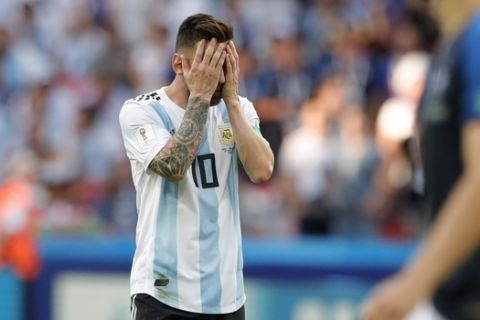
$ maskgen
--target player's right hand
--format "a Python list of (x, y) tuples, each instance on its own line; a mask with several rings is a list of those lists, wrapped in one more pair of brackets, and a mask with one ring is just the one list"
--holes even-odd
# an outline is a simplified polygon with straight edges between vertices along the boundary
[(403, 320), (414, 308), (417, 304), (428, 299), (431, 295), (431, 289), (420, 280), (405, 273), (401, 272), (383, 282), (374, 289), (373, 293), (362, 306), (361, 315), (361, 320)]
[(202, 40), (198, 43), (194, 58), (191, 65), (189, 63), (187, 59), (184, 55), (181, 54), (183, 74), (185, 81), (190, 92), (190, 96), (203, 98), (209, 101), (217, 88), (220, 77), (223, 71), (222, 69), (226, 56), (225, 43), (218, 44), (216, 39), (212, 38), (210, 41)]

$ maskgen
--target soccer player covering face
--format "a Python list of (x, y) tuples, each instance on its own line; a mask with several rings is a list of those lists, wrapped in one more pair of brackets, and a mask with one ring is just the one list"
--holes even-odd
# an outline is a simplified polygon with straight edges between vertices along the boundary
[(176, 75), (174, 80), (167, 86), (125, 102), (120, 113), (120, 121), (124, 143), (131, 165), (133, 180), (137, 193), (138, 221), (136, 235), (136, 249), (131, 273), (132, 319), (244, 319), (244, 306), (245, 299), (242, 270), (243, 265), (240, 224), (237, 173), (239, 160), (252, 181), (258, 183), (269, 179), (273, 170), (274, 159), (269, 145), (259, 132), (259, 119), (251, 102), (238, 94), (239, 58), (232, 39), (233, 33), (232, 27), (208, 15), (198, 14), (186, 19), (179, 28), (176, 41), (176, 52), (172, 58), (172, 67)]
[(364, 305), (362, 319), (367, 320), (402, 320), (419, 302), (431, 300), (436, 315), (427, 319), (473, 320), (480, 319), (480, 137), (480, 26), (479, 0), (454, 1), (450, 0), (432, 1), (433, 8), (437, 10), (443, 29), (443, 40), (435, 57), (419, 112), (419, 118), (422, 129), (422, 142), (426, 184), (426, 194), (435, 222), (412, 260), (397, 274), (380, 285)]

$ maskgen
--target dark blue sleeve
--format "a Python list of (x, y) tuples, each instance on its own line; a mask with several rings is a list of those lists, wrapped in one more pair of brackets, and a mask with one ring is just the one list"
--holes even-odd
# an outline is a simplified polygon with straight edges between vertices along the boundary
[(460, 113), (462, 124), (473, 120), (480, 120), (480, 48), (479, 44), (480, 36), (480, 20), (478, 15), (464, 34), (460, 48), (459, 61), (463, 87), (463, 96), (461, 100), (461, 108)]

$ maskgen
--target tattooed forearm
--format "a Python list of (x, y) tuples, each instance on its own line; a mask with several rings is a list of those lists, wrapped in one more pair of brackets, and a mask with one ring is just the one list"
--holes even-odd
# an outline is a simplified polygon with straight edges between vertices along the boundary
[(191, 165), (199, 146), (204, 133), (209, 105), (209, 101), (198, 97), (191, 97), (188, 102), (185, 114), (181, 124), (177, 132), (172, 137), (165, 146), (154, 158), (150, 163), (149, 168), (161, 176), (174, 180), (178, 180), (182, 179), (185, 173)]

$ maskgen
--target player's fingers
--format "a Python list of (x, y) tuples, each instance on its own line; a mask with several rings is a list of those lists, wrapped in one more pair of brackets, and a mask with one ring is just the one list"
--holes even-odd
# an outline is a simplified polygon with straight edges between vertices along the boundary
[(226, 70), (226, 76), (229, 77), (232, 75), (233, 69), (233, 62), (232, 64), (233, 57), (231, 51), (227, 51), (226, 62), (225, 60)]
[(216, 67), (222, 55), (225, 50), (225, 45), (224, 43), (220, 43), (216, 48), (211, 60), (210, 63), (212, 66)]
[(206, 40), (203, 39), (199, 41), (195, 54), (193, 62), (193, 64), (200, 64), (204, 55), (205, 49), (205, 44)]
[(238, 53), (237, 53), (234, 45), (232, 40), (231, 44), (232, 43), (231, 51), (232, 57), (232, 67), (234, 71), (238, 72), (239, 66), (239, 58)]
[(231, 39), (229, 42), (233, 53), (236, 60), (238, 61), (239, 59), (239, 55), (236, 49), (234, 42)]
[(211, 60), (217, 46), (217, 40), (214, 38), (212, 38), (208, 44), (205, 50), (205, 53), (203, 57), (202, 62), (209, 64)]
[(225, 62), (226, 61), (227, 53), (224, 49), (221, 54), (221, 56), (216, 66), (217, 71), (220, 71), (222, 69)]

